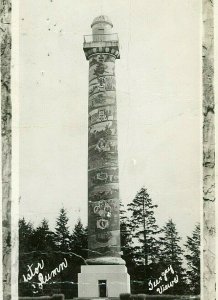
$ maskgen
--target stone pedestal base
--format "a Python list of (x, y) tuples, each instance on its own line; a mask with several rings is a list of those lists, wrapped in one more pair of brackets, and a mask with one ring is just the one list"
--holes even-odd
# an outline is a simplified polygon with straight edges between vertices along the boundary
[[(130, 277), (127, 272), (127, 268), (123, 265), (82, 265), (81, 268), (81, 273), (78, 274), (78, 298), (93, 297), (118, 297), (122, 293), (130, 293)], [(103, 294), (106, 290), (106, 295), (102, 295), (102, 290), (101, 285), (103, 281), (105, 286), (103, 289)]]

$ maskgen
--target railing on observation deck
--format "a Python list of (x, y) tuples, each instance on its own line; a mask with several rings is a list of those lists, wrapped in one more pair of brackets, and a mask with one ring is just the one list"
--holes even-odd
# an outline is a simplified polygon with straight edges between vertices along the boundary
[(108, 42), (106, 41), (114, 42), (118, 42), (118, 34), (116, 33), (112, 33), (114, 34), (99, 34), (85, 35), (84, 38), (84, 44), (88, 43), (99, 42)]

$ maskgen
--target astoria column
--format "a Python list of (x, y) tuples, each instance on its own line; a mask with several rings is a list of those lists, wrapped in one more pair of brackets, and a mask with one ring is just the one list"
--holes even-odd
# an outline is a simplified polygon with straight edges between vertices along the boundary
[(126, 264), (120, 257), (120, 233), (119, 210), (119, 179), (118, 158), (117, 135), (117, 116), (116, 93), (115, 68), (115, 60), (120, 58), (117, 34), (111, 34), (112, 24), (108, 18), (104, 16), (100, 16), (95, 19), (92, 24), (93, 35), (84, 37), (84, 50), (86, 58), (89, 62), (89, 104), (88, 153), (88, 238), (89, 258), (88, 263), (119, 264)]
[[(117, 133), (117, 115), (116, 92), (115, 65), (115, 61), (120, 58), (118, 36), (112, 32), (113, 25), (107, 16), (100, 16), (95, 18), (92, 24), (92, 35), (84, 36), (84, 43), (83, 48), (86, 58), (89, 62), (89, 89), (88, 112), (89, 119), (88, 126), (88, 250), (87, 266), (83, 266), (79, 275), (79, 297), (94, 296), (92, 297), (117, 296), (123, 292), (129, 292), (129, 276), (126, 271), (125, 262), (121, 257), (120, 242), (120, 218), (119, 213), (120, 209), (119, 188), (118, 150)], [(87, 295), (86, 286), (89, 287), (89, 295)], [(104, 281), (104, 287), (98, 284), (103, 284)]]

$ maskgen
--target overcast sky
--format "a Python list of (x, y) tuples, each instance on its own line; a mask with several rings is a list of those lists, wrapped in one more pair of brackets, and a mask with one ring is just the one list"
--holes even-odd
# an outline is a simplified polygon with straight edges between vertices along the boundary
[(129, 203), (143, 185), (147, 188), (155, 204), (159, 206), (156, 212), (157, 221), (161, 226), (171, 217), (176, 223), (179, 231), (183, 236), (190, 234), (195, 224), (200, 218), (200, 126), (201, 93), (200, 88), (201, 76), (200, 54), (201, 32), (201, 9), (199, 0), (110, 0), (106, 1), (100, 0), (21, 0), (20, 5), (20, 196), (20, 216), (32, 221), (37, 225), (45, 217), (53, 228), (61, 206), (67, 209), (71, 226), (80, 216), (87, 223), (87, 168), (88, 138), (88, 65), (83, 52), (83, 35), (91, 33), (90, 25), (95, 17), (101, 14), (108, 15), (114, 24), (113, 30), (119, 34), (121, 59), (116, 61), (119, 149), (120, 185), (120, 195), (124, 204)]

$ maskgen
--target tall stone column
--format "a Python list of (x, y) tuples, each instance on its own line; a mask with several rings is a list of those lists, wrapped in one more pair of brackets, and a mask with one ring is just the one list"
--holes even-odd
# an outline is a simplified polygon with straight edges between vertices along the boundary
[[(130, 288), (129, 276), (126, 271), (125, 262), (121, 257), (120, 246), (119, 187), (118, 151), (117, 134), (117, 117), (116, 94), (115, 65), (115, 61), (120, 58), (118, 36), (111, 32), (113, 25), (106, 15), (95, 18), (92, 24), (92, 35), (84, 37), (84, 50), (86, 58), (89, 62), (89, 90), (88, 113), (89, 117), (88, 138), (88, 246), (89, 250), (87, 262), (88, 266), (82, 266), (81, 274), (79, 274), (79, 297), (93, 296), (94, 297), (102, 297), (106, 296), (117, 297), (120, 293), (129, 292)], [(101, 287), (98, 282), (104, 282), (105, 286)]]
[(115, 64), (116, 58), (119, 58), (119, 53), (117, 36), (109, 33), (105, 34), (99, 34), (95, 27), (103, 27), (105, 33), (105, 27), (109, 26), (112, 27), (108, 20), (102, 20), (98, 18), (93, 22), (92, 27), (94, 32), (92, 36), (93, 40), (92, 44), (84, 44), (84, 50), (88, 61), (89, 59), (89, 117), (88, 150), (88, 229), (89, 263), (118, 264), (126, 263), (120, 259), (120, 233), (119, 210), (119, 178), (118, 159), (117, 136), (117, 118), (116, 95)]

